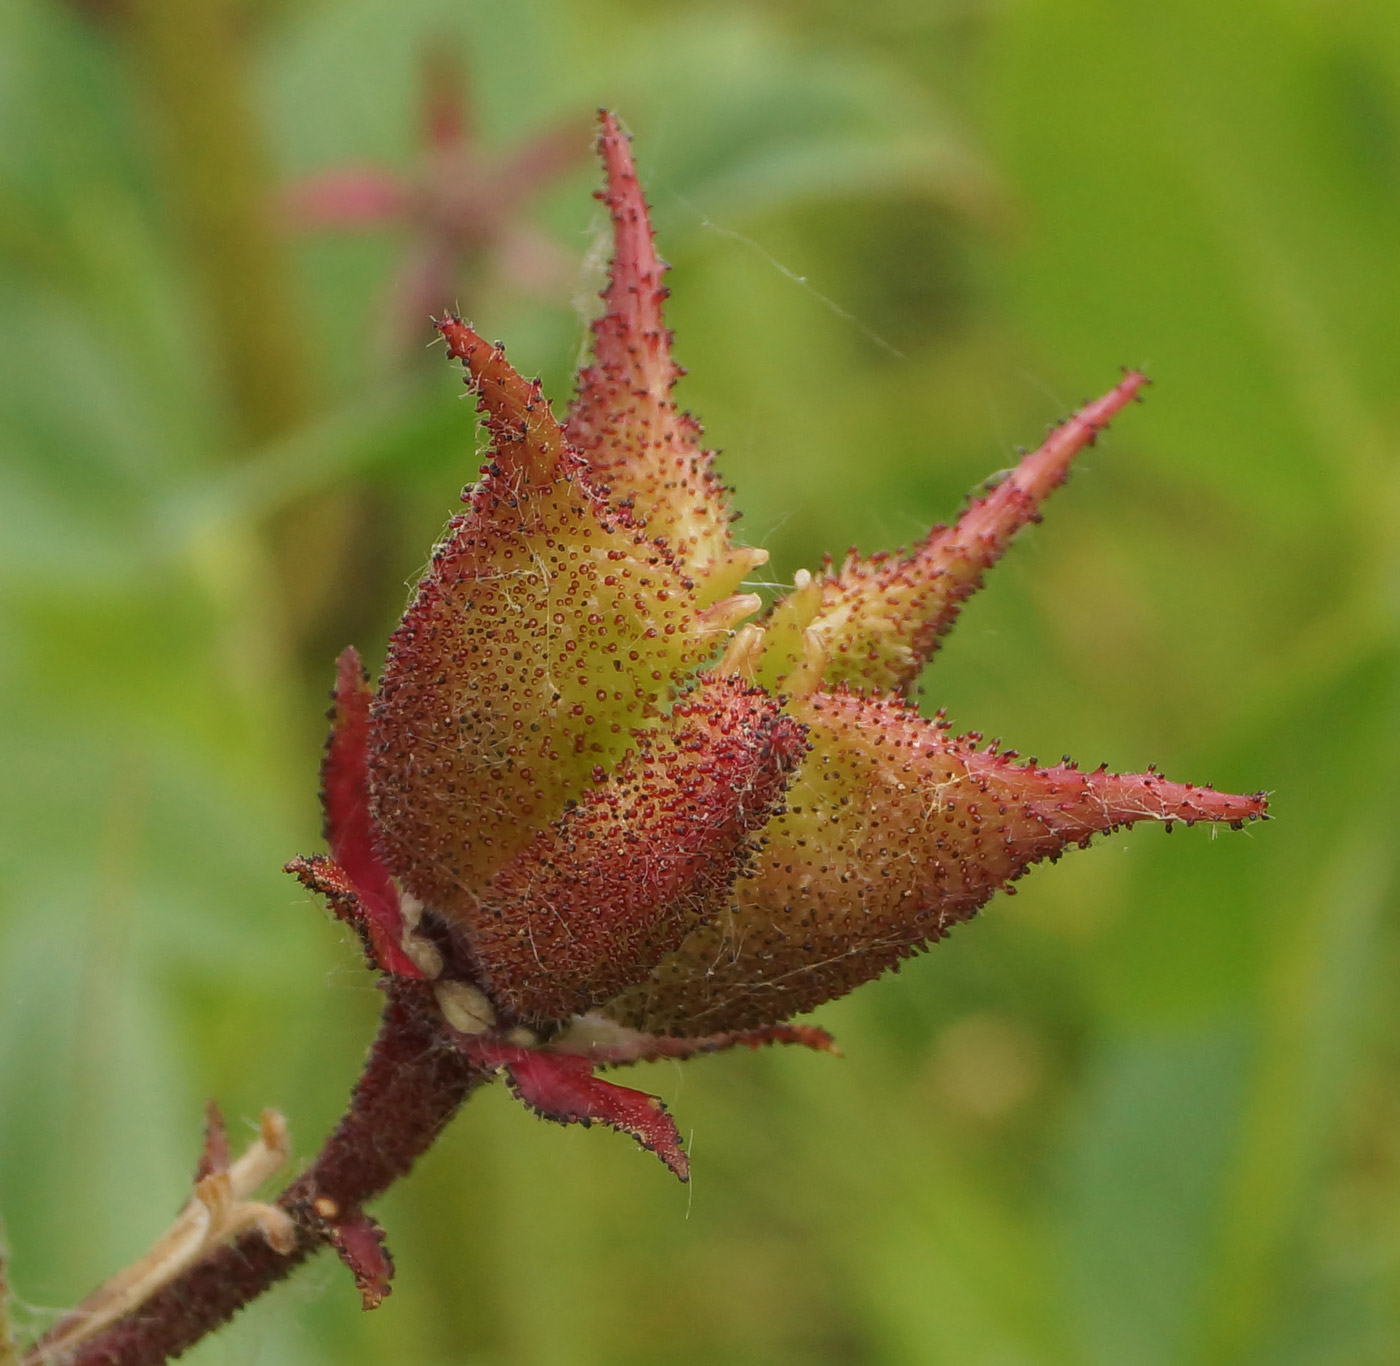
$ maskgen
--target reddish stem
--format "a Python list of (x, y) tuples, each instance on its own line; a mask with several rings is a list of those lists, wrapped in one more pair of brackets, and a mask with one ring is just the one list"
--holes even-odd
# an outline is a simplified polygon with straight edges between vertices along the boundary
[[(349, 1213), (376, 1197), (405, 1174), (434, 1141), (468, 1095), (491, 1075), (463, 1057), (445, 1036), (443, 1020), (427, 984), (392, 981), (379, 1031), (346, 1113), (309, 1169), (279, 1196), (277, 1202), (296, 1222), (299, 1240), (290, 1254), (277, 1254), (258, 1233), (250, 1234), (202, 1259), (139, 1306), (61, 1359), (65, 1366), (155, 1366), (182, 1353), (284, 1277), (326, 1242), (326, 1225), (312, 1206), (316, 1201)], [(25, 1366), (46, 1362), (42, 1338), (25, 1357)]]

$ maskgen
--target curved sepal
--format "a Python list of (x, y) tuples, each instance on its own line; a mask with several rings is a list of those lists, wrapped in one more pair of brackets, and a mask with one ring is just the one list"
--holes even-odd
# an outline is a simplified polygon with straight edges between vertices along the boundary
[(348, 872), (335, 861), (324, 856), (315, 855), (291, 859), (283, 869), (298, 878), (306, 888), (322, 896), (336, 916), (351, 927), (359, 937), (370, 969), (421, 980), (426, 975), (402, 946), (403, 924), (396, 903), (393, 917), (382, 916), (382, 904), (366, 896)]
[(662, 282), (667, 266), (656, 254), (647, 206), (635, 172), (628, 143), (611, 113), (600, 110), (599, 150), (605, 166), (606, 188), (598, 194), (609, 210), (615, 247), (603, 315), (594, 322), (594, 360), (580, 375), (579, 389), (566, 424), (567, 437), (586, 459), (593, 483), (606, 489), (611, 502), (630, 506), (652, 535), (663, 537), (679, 562), (696, 578), (701, 602), (711, 602), (734, 591), (750, 569), (767, 561), (765, 551), (731, 547), (725, 492), (712, 470), (712, 452), (702, 448), (700, 428), (690, 414), (679, 411), (669, 395), (682, 372), (671, 358), (672, 335), (664, 323), (663, 304), (668, 293)]
[(736, 885), (732, 906), (664, 959), (644, 983), (603, 1008), (605, 1014), (643, 1032), (691, 1035), (753, 1027), (801, 1012), (843, 994), (940, 938), (1038, 861), (1056, 858), (1068, 845), (1086, 846), (1092, 836), (1142, 821), (1242, 823), (1265, 815), (1263, 795), (1234, 796), (1166, 781), (1154, 773), (1123, 775), (1016, 764), (1014, 755), (976, 749), (977, 736), (956, 738), (898, 702), (843, 693), (819, 694), (792, 704), (792, 713), (808, 726), (810, 752), (789, 786), (788, 809), (765, 828), (763, 851)]
[(455, 318), (440, 324), (453, 354), (464, 362), (492, 438), (492, 461), (469, 497), (469, 509), (453, 521), (393, 638), (372, 721), (370, 771), (380, 850), (403, 886), (424, 903), (457, 920), (477, 905), (473, 894), (592, 785), (595, 767), (611, 767), (631, 744), (636, 728), (652, 725), (738, 618), (758, 606), (753, 598), (697, 609), (692, 583), (666, 551), (608, 508), (588, 484), (581, 458), (569, 448), (538, 386), (511, 369), (504, 355)]
[(598, 769), (592, 784), (564, 816), (541, 833), (482, 889), (475, 904), (460, 911), (456, 930), (478, 972), (478, 980), (497, 1008), (531, 1023), (564, 1020), (636, 982), (692, 929), (724, 906), (733, 880), (748, 859), (748, 836), (770, 818), (781, 802), (788, 778), (805, 752), (803, 727), (781, 713), (778, 701), (736, 679), (705, 677), (657, 728), (640, 733), (636, 746), (611, 773)]
[(303, 1217), (311, 1220), (321, 1235), (353, 1275), (363, 1309), (370, 1310), (378, 1307), (391, 1292), (395, 1267), (382, 1226), (361, 1209), (341, 1210), (332, 1200), (323, 1197), (310, 1201)]
[(839, 1055), (835, 1041), (825, 1029), (812, 1025), (772, 1024), (756, 1028), (691, 1037), (645, 1034), (632, 1030), (596, 1011), (573, 1019), (566, 1030), (549, 1040), (548, 1051), (586, 1057), (594, 1066), (619, 1066), (648, 1061), (681, 1060), (742, 1047), (753, 1049), (771, 1045), (789, 1045)]
[[(1067, 478), (1073, 459), (1148, 382), (1142, 373), (1130, 370), (1114, 389), (1061, 424), (996, 487), (972, 501), (952, 526), (936, 526), (912, 554), (882, 553), (864, 559), (852, 553), (840, 569), (819, 580), (803, 575), (795, 591), (775, 606), (767, 623), (756, 681), (773, 691), (806, 692), (818, 685), (846, 685), (879, 694), (908, 692), (969, 597), (1023, 526), (1038, 519), (1040, 505)], [(810, 666), (815, 651), (820, 661), (817, 670)]]
[(514, 1045), (489, 1036), (474, 1037), (458, 1036), (458, 1046), (466, 1056), (485, 1066), (504, 1069), (513, 1095), (541, 1117), (563, 1124), (578, 1123), (588, 1126), (596, 1122), (633, 1136), (642, 1147), (653, 1152), (682, 1181), (688, 1181), (689, 1165), (678, 1129), (658, 1097), (598, 1079), (593, 1074), (593, 1064), (585, 1058)]
[(335, 862), (353, 884), (354, 894), (363, 905), (366, 922), (375, 925), (392, 945), (401, 943), (404, 928), (398, 892), (375, 847), (369, 795), (368, 752), (372, 691), (358, 653), (353, 646), (345, 648), (337, 662), (337, 676), (329, 718), (332, 723), (321, 770), (321, 795), (323, 811), (323, 834)]

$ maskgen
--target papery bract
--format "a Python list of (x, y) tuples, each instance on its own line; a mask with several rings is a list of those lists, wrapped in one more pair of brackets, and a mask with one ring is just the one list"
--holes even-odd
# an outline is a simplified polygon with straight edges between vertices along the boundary
[(594, 1067), (778, 1041), (830, 1049), (823, 1030), (788, 1022), (934, 943), (1036, 863), (1138, 820), (1241, 823), (1265, 814), (1263, 796), (1230, 796), (1145, 775), (1036, 766), (920, 716), (904, 699), (967, 596), (1067, 473), (1074, 457), (1147, 382), (1136, 371), (1053, 432), (1041, 448), (908, 554), (851, 557), (837, 570), (798, 574), (793, 590), (756, 622), (762, 599), (739, 588), (766, 553), (733, 544), (729, 511), (695, 420), (677, 409), (662, 273), (625, 138), (605, 112), (600, 141), (616, 250), (590, 363), (565, 423), (503, 354), (455, 316), (437, 325), (476, 396), (490, 440), (490, 460), (442, 539), (395, 636), (373, 701), (353, 650), (342, 658), (322, 785), (331, 858), (296, 859), (290, 867), (360, 933), (370, 962), (385, 973), (430, 979), (459, 1049), (503, 1074), (524, 1104), (559, 1122), (602, 1122), (632, 1134), (684, 1178), (688, 1165), (675, 1128), (656, 1099), (596, 1078)]

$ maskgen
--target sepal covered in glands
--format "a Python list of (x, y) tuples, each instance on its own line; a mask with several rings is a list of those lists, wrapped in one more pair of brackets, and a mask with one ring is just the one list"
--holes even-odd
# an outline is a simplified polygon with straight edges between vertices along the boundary
[(748, 863), (750, 835), (767, 824), (781, 803), (788, 778), (805, 752), (804, 728), (767, 695), (732, 678), (704, 677), (657, 727), (639, 733), (636, 744), (610, 773), (599, 768), (582, 796), (482, 887), (475, 911), (457, 924), (486, 993), (512, 1017), (538, 1023), (571, 1018), (638, 981), (694, 928), (722, 911), (734, 879)]

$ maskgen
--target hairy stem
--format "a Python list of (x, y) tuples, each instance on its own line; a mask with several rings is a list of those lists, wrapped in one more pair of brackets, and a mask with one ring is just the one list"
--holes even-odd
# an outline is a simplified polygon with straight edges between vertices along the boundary
[(390, 985), (379, 1032), (346, 1113), (311, 1166), (279, 1196), (276, 1204), (290, 1216), (297, 1231), (291, 1251), (277, 1253), (259, 1233), (249, 1233), (200, 1260), (133, 1310), (69, 1353), (57, 1357), (55, 1345), (42, 1338), (25, 1355), (22, 1366), (45, 1366), (61, 1360), (65, 1366), (150, 1366), (175, 1358), (285, 1276), (325, 1243), (325, 1225), (313, 1211), (316, 1203), (353, 1211), (376, 1197), (405, 1174), (434, 1141), (470, 1092), (489, 1078), (487, 1073), (465, 1060), (449, 1040), (429, 986), (397, 980)]

